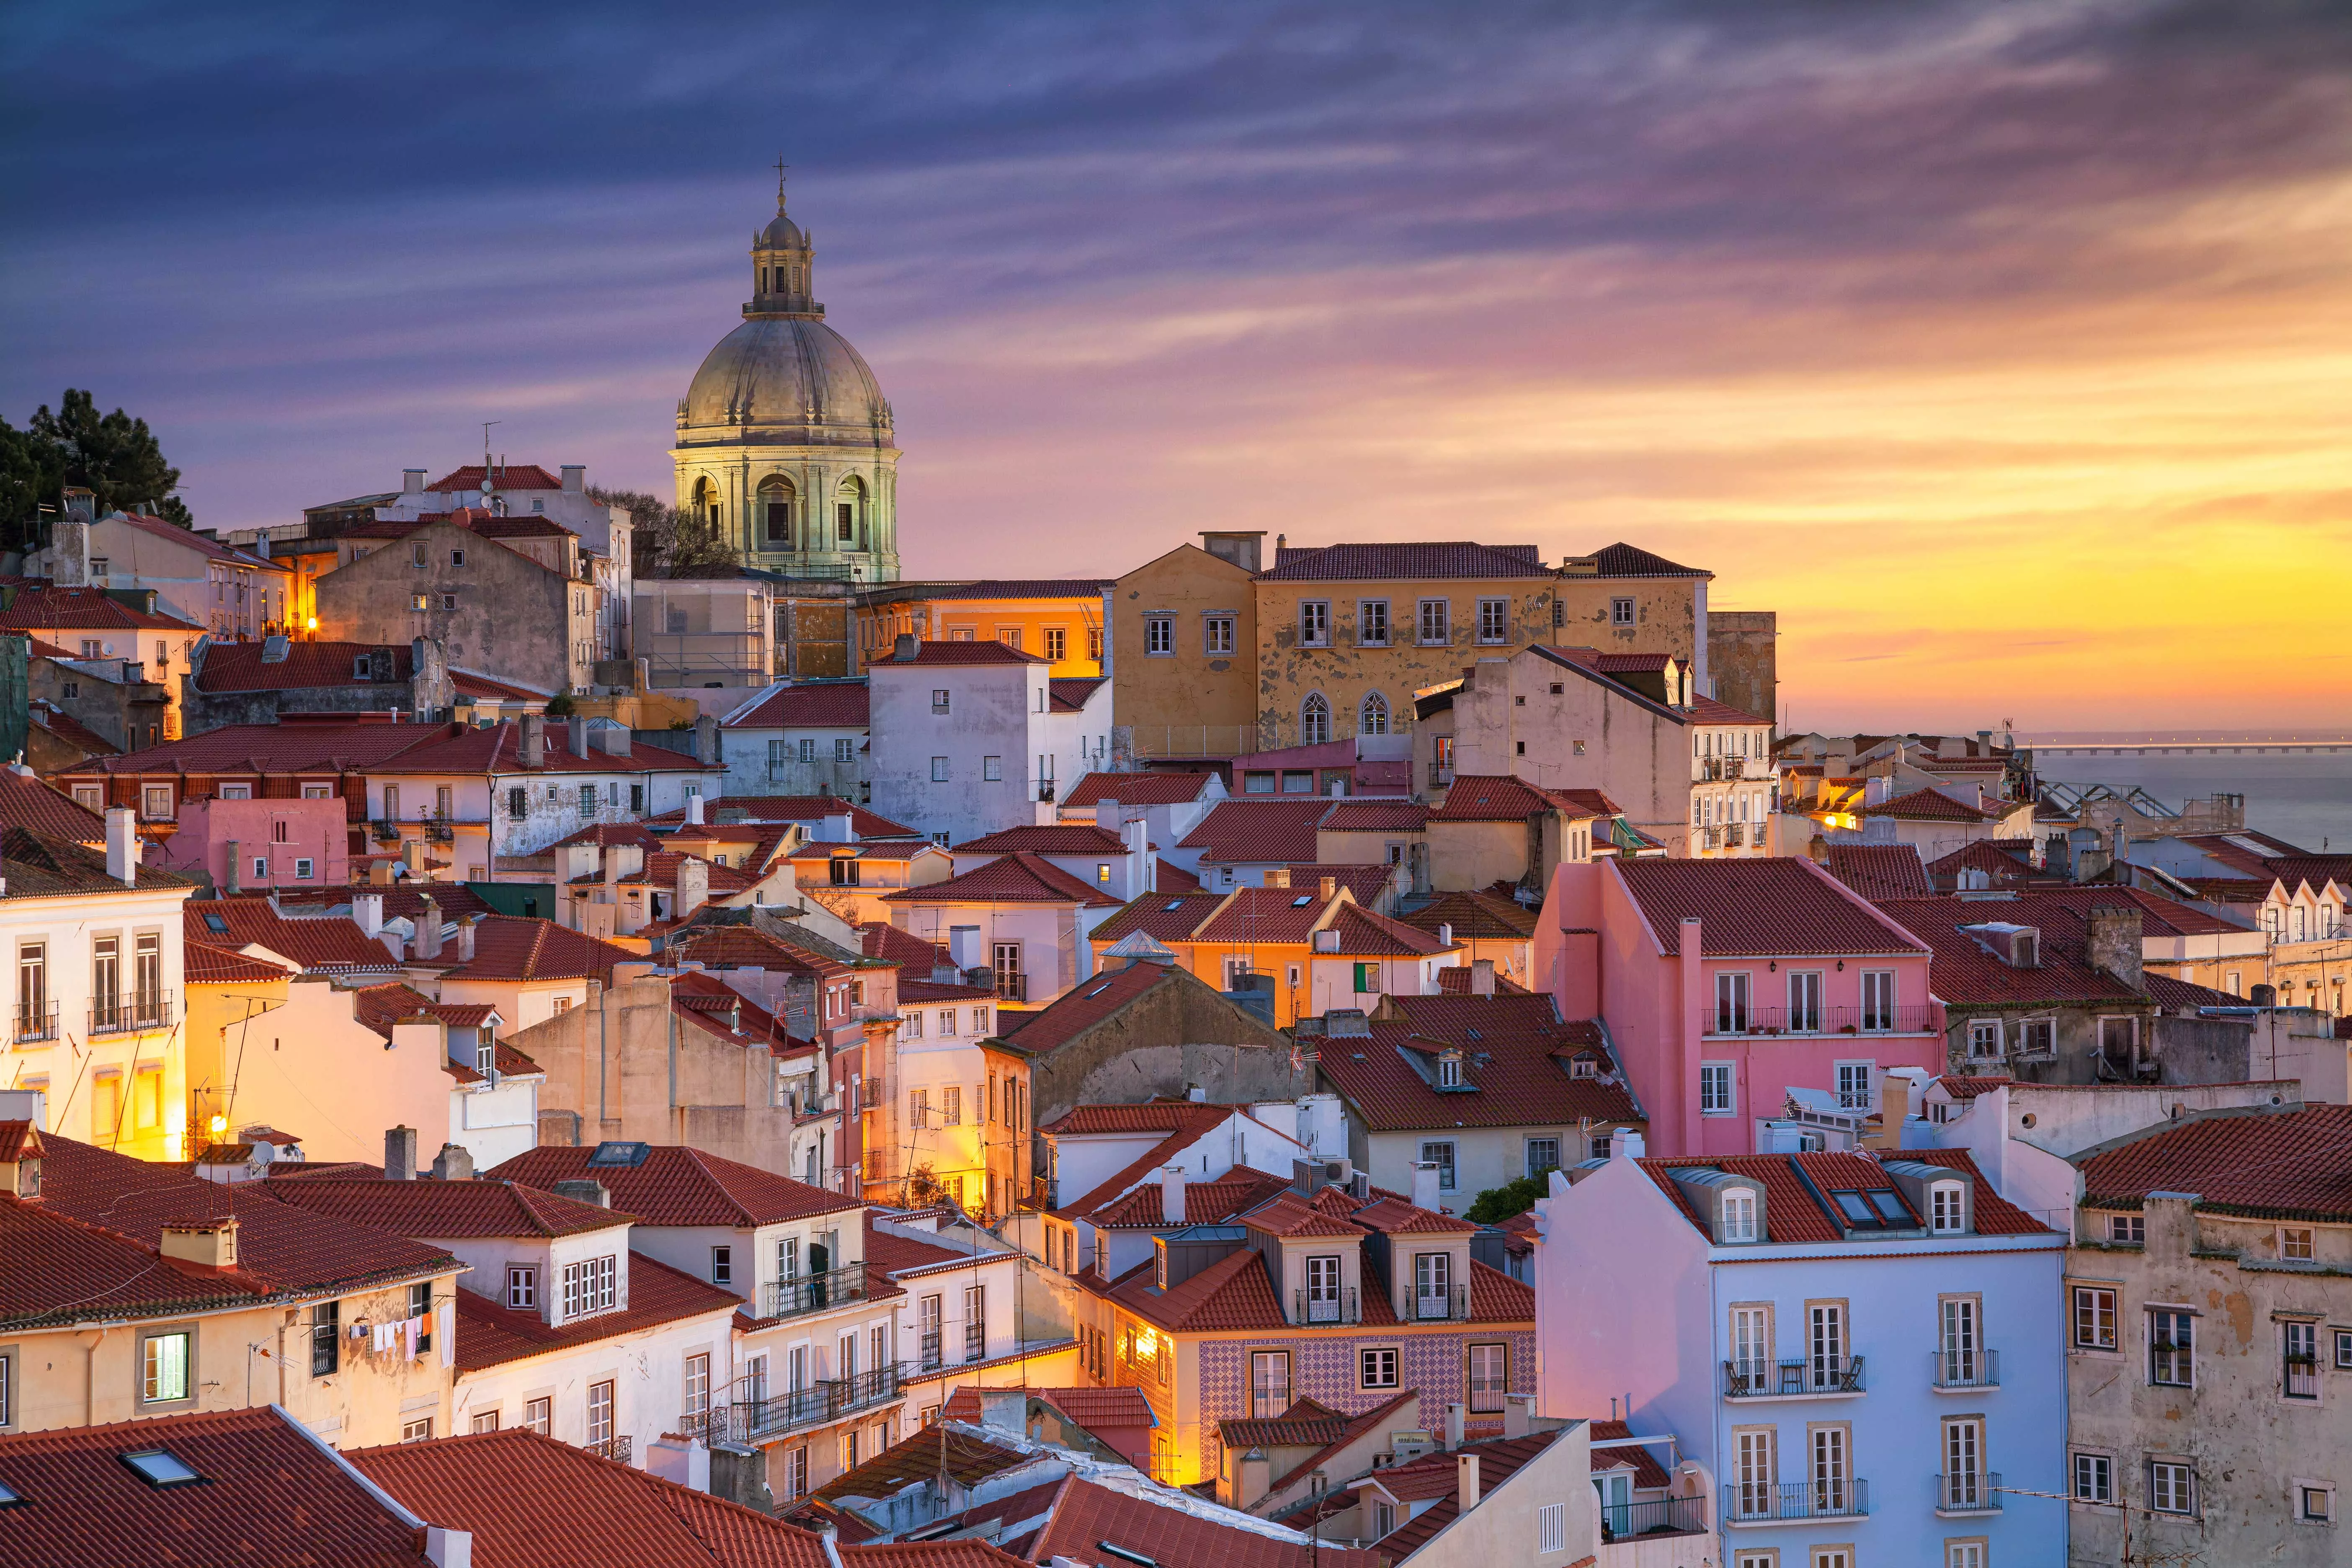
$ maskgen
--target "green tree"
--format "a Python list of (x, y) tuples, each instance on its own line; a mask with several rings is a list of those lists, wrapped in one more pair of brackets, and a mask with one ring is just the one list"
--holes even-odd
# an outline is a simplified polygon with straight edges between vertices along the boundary
[(588, 494), (602, 504), (625, 507), (630, 513), (635, 575), (646, 578), (690, 578), (730, 575), (740, 563), (737, 552), (722, 538), (715, 526), (688, 510), (676, 507), (646, 492), (592, 488)]
[(0, 527), (11, 544), (30, 542), (40, 506), (59, 507), (66, 486), (83, 486), (95, 492), (100, 510), (149, 509), (182, 527), (193, 526), (192, 515), (173, 493), (181, 472), (167, 462), (149, 425), (120, 409), (101, 416), (90, 391), (68, 388), (56, 411), (43, 404), (21, 431), (0, 420)]
[(1549, 1187), (1549, 1172), (1514, 1180), (1497, 1187), (1482, 1191), (1465, 1212), (1465, 1217), (1475, 1224), (1496, 1224), (1531, 1209), (1537, 1202), (1547, 1194)]

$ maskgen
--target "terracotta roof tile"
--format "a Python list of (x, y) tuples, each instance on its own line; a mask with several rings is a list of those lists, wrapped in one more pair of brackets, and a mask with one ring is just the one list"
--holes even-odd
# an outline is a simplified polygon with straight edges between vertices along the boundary
[(1233, 889), (1222, 908), (1192, 932), (1190, 940), (1224, 943), (1276, 943), (1306, 944), (1338, 899), (1324, 900), (1317, 889), (1247, 887)]
[(1129, 773), (1090, 773), (1081, 777), (1059, 804), (1066, 808), (1090, 808), (1108, 799), (1118, 801), (1123, 806), (1196, 803), (1218, 776), (1212, 773), (1154, 772)]
[(1513, 900), (1481, 891), (1444, 893), (1417, 910), (1396, 917), (1403, 923), (1433, 934), (1441, 925), (1449, 926), (1456, 941), (1470, 939), (1531, 939), (1539, 922), (1539, 912)]
[(1108, 682), (1106, 677), (1080, 677), (1076, 678), (1052, 678), (1048, 682), (1053, 712), (1066, 713), (1082, 711), (1089, 700)]
[(295, 1182), (261, 1184), (270, 1195), (306, 1211), (417, 1239), (556, 1237), (626, 1227), (633, 1215), (496, 1176), (468, 1181), (388, 1180), (380, 1175), (360, 1179), (313, 1177)]
[(258, 984), (285, 979), (289, 972), (278, 964), (194, 941), (184, 942), (184, 979), (188, 985), (246, 984)]
[(168, 776), (179, 773), (233, 776), (304, 774), (318, 776), (370, 770), (405, 751), (449, 738), (451, 725), (406, 722), (324, 722), (320, 723), (229, 725), (100, 762), (87, 763), (63, 772), (63, 777), (105, 773)]
[(640, 1165), (590, 1165), (594, 1147), (541, 1146), (504, 1162), (489, 1173), (494, 1177), (546, 1188), (558, 1180), (592, 1178), (605, 1184), (614, 1205), (649, 1226), (741, 1227), (858, 1209), (859, 1199), (831, 1192), (689, 1147), (654, 1144)]
[(941, 1422), (919, 1429), (815, 1489), (814, 1498), (832, 1502), (846, 1498), (881, 1498), (893, 1496), (909, 1482), (944, 1477), (968, 1489), (985, 1479), (1031, 1461), (1027, 1450), (994, 1443), (982, 1432), (963, 1424)]
[(1459, 1452), (1474, 1453), (1478, 1457), (1481, 1495), (1496, 1487), (1546, 1450), (1560, 1435), (1556, 1430), (1467, 1445), (1456, 1452), (1440, 1452), (1381, 1469), (1371, 1479), (1402, 1500), (1435, 1500), (1380, 1541), (1376, 1549), (1389, 1562), (1402, 1562), (1425, 1546), (1459, 1516), (1456, 1472)]
[(542, 758), (538, 767), (526, 769), (522, 761), (521, 726), (514, 720), (502, 720), (494, 725), (467, 727), (448, 735), (451, 726), (441, 726), (446, 738), (411, 748), (369, 768), (370, 773), (394, 776), (425, 774), (468, 775), (538, 775), (555, 773), (614, 773), (717, 770), (705, 768), (689, 756), (656, 746), (638, 746), (628, 755), (614, 755), (593, 750), (585, 756), (574, 756), (568, 748), (568, 726), (552, 724), (544, 727)]
[(396, 970), (398, 964), (383, 943), (369, 939), (355, 922), (345, 917), (289, 918), (273, 908), (268, 897), (240, 897), (188, 901), (181, 907), (184, 941), (231, 950), (257, 945), (301, 965), (307, 973), (346, 973)]
[(869, 716), (869, 688), (865, 679), (798, 683), (780, 686), (772, 694), (725, 720), (723, 727), (730, 729), (770, 728), (866, 728)]
[(1605, 547), (1593, 554), (1599, 576), (1606, 578), (1646, 577), (1713, 577), (1712, 573), (1678, 564), (1653, 552), (1621, 542)]
[(1909, 845), (1828, 844), (1825, 865), (1831, 875), (1863, 897), (1874, 901), (1891, 899), (1930, 896), (1934, 893), (1916, 847)]
[(1316, 825), (1335, 803), (1313, 797), (1302, 799), (1248, 799), (1220, 802), (1179, 844), (1178, 848), (1201, 849), (1202, 864), (1256, 863), (1285, 865), (1315, 863), (1318, 854)]
[(921, 666), (928, 667), (956, 665), (1035, 665), (1051, 663), (1041, 656), (1015, 648), (997, 640), (973, 641), (919, 641), (912, 658), (900, 658), (895, 652), (871, 660), (869, 668), (875, 670)]
[[(1813, 1244), (1848, 1240), (1844, 1227), (1812, 1193), (1895, 1189), (1896, 1184), (1875, 1159), (1864, 1153), (1811, 1153), (1643, 1160), (1638, 1163), (1696, 1227), (1703, 1228), (1688, 1200), (1669, 1173), (1675, 1168), (1708, 1168), (1757, 1180), (1765, 1189), (1765, 1225), (1768, 1243)], [(1900, 1150), (1899, 1159), (1966, 1172), (1975, 1178), (1974, 1213), (1977, 1235), (2055, 1236), (2049, 1229), (2000, 1196), (1993, 1184), (1979, 1173), (1965, 1150)]]
[(1096, 926), (1091, 938), (1098, 948), (1114, 943), (1120, 938), (1139, 931), (1165, 943), (1187, 939), (1224, 901), (1223, 893), (1197, 890), (1166, 890), (1139, 896)]
[(1980, 1095), (2006, 1086), (2015, 1080), (2005, 1075), (1971, 1076), (1945, 1074), (1935, 1079), (1934, 1084), (1942, 1088), (1949, 1098), (1956, 1100), (1971, 1100)]
[(1681, 920), (1694, 914), (1703, 920), (1702, 939), (1707, 956), (1750, 956), (1759, 954), (1878, 954), (1919, 952), (1924, 943), (1874, 915), (1870, 906), (1808, 862), (1789, 858), (1743, 860), (1620, 860), (1602, 869), (1620, 879), (1667, 956), (1680, 954)]
[(892, 904), (1029, 902), (1075, 902), (1082, 907), (1117, 909), (1118, 901), (1036, 855), (1019, 850), (998, 858), (971, 870), (941, 881), (899, 889), (885, 895), (882, 901)]
[(1558, 574), (1543, 565), (1535, 546), (1489, 546), (1466, 541), (1422, 543), (1343, 543), (1315, 547), (1278, 546), (1275, 567), (1259, 574), (1260, 582), (1443, 579), (1548, 578)]
[(444, 972), (444, 979), (495, 981), (538, 981), (596, 976), (610, 984), (614, 963), (639, 961), (642, 956), (544, 920), (493, 916), (481, 920), (477, 926), (475, 957)]
[(898, 963), (903, 972), (927, 976), (932, 968), (950, 962), (945, 947), (924, 940), (886, 922), (874, 921), (862, 924), (859, 928), (865, 955)]
[[(1620, 1123), (1641, 1121), (1639, 1110), (1622, 1082), (1605, 1082), (1596, 1074), (1614, 1068), (1591, 1026), (1556, 1024), (1548, 995), (1395, 997), (1418, 1005), (1402, 1019), (1373, 1023), (1370, 1037), (1329, 1037), (1320, 1042), (1317, 1063), (1322, 1075), (1374, 1131), (1434, 1128), (1573, 1125), (1580, 1119)], [(1444, 1043), (1465, 1051), (1465, 1078), (1474, 1091), (1441, 1090), (1434, 1086), (1434, 1053)], [(1593, 1058), (1596, 1076), (1581, 1079), (1570, 1075), (1579, 1053)]]
[(1096, 855), (1115, 856), (1124, 853), (1127, 847), (1118, 835), (1092, 824), (1072, 823), (1046, 825), (1019, 826), (992, 833), (950, 847), (957, 854), (1003, 854), (1024, 849), (1041, 855), (1082, 856)]
[(2194, 1115), (2075, 1160), (2082, 1173), (2086, 1206), (2134, 1206), (2154, 1191), (2199, 1194), (2200, 1208), (2262, 1218), (2289, 1218), (2336, 1223), (2352, 1217), (2352, 1106), (2310, 1103), (2282, 1110)]
[(1612, 816), (1619, 814), (1616, 805), (1598, 790), (1547, 789), (1511, 775), (1456, 774), (1443, 803), (1429, 814), (1430, 822), (1518, 821), (1538, 814), (1559, 810), (1571, 816)]
[(1992, 922), (2034, 924), (2005, 902), (1939, 897), (1886, 900), (1882, 910), (1932, 949), (1930, 982), (1936, 996), (1948, 1004), (1966, 1006), (2011, 1004), (2039, 1005), (2063, 1002), (2135, 1002), (2143, 999), (2127, 983), (2092, 967), (2079, 928), (2042, 929), (2034, 966), (2013, 967), (1993, 951), (1991, 937), (1979, 940), (1963, 928)]
[[(404, 686), (415, 675), (412, 647), (405, 644), (383, 646), (344, 642), (286, 641), (278, 661), (266, 660), (265, 656), (278, 638), (261, 642), (217, 642), (207, 645), (201, 670), (194, 679), (197, 689), (205, 692), (244, 692), (380, 684), (385, 688), (386, 701), (370, 706), (394, 706), (395, 698), (406, 695), (394, 686)], [(387, 679), (380, 683), (356, 674), (357, 666), (377, 655), (388, 655)]]
[[(1591, 1458), (1595, 1473), (1628, 1466), (1633, 1470), (1633, 1486), (1641, 1490), (1670, 1489), (1674, 1478), (1649, 1447), (1631, 1444), (1622, 1447), (1592, 1449)], [(1627, 1439), (1637, 1436), (1628, 1423), (1620, 1420), (1592, 1419), (1588, 1421), (1589, 1437), (1596, 1443), (1612, 1439)]]
[(1961, 802), (1937, 790), (1924, 786), (1873, 805), (1864, 805), (1856, 810), (1857, 816), (1980, 824), (1998, 815)]
[[(629, 1274), (628, 1307), (551, 1328), (535, 1312), (505, 1309), (469, 1289), (457, 1290), (457, 1367), (462, 1373), (637, 1332), (648, 1328), (716, 1312), (736, 1313), (744, 1306), (743, 1299), (722, 1288), (707, 1283), (633, 1250), (626, 1264)], [(721, 1335), (728, 1331), (723, 1321), (714, 1327)]]
[(1427, 957), (1457, 950), (1460, 938), (1452, 942), (1442, 941), (1435, 934), (1372, 911), (1352, 901), (1340, 903), (1326, 929), (1339, 932), (1338, 955)]
[(5, 611), (0, 611), (0, 631), (161, 630), (170, 632), (200, 632), (203, 628), (172, 616), (138, 611), (94, 587), (51, 587), (20, 591)]
[(478, 699), (491, 699), (502, 701), (544, 702), (552, 694), (453, 668), (449, 671), (449, 678), (457, 695)]
[(1341, 1412), (1307, 1397), (1297, 1400), (1278, 1416), (1254, 1418), (1227, 1418), (1217, 1423), (1220, 1440), (1228, 1449), (1265, 1446), (1285, 1447), (1311, 1446), (1321, 1447), (1339, 1442), (1348, 1425), (1348, 1417)]
[(0, 766), (0, 827), (16, 827), (47, 837), (102, 847), (105, 840), (104, 816), (77, 803), (69, 795), (44, 783), (35, 774), (13, 765)]

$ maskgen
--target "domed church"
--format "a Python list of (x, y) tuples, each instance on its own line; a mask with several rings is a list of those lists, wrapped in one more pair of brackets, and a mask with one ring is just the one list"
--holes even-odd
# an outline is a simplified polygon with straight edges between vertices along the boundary
[(745, 320), (708, 354), (677, 407), (675, 465), (677, 503), (714, 521), (749, 565), (797, 577), (891, 583), (900, 576), (895, 533), (896, 459), (892, 411), (868, 365), (850, 343), (824, 321), (824, 307), (813, 299), (813, 241), (787, 215), (780, 176), (777, 216), (752, 241), (753, 295), (741, 310)]

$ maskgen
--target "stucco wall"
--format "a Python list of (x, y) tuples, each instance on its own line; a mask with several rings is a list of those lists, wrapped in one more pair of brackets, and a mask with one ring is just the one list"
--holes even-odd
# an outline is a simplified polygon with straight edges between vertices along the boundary
[(1158, 1096), (1182, 1096), (1196, 1086), (1213, 1104), (1293, 1099), (1311, 1087), (1310, 1076), (1292, 1068), (1288, 1039), (1190, 976), (1155, 987), (1132, 1004), (1032, 1062), (1034, 1121), (1042, 1124), (1084, 1103), (1141, 1103)]
[[(1256, 748), (1257, 610), (1252, 579), (1244, 570), (1188, 543), (1118, 578), (1111, 595), (1110, 647), (1117, 721), (1137, 756), (1217, 756)], [(1204, 645), (1203, 617), (1213, 612), (1234, 616), (1234, 646), (1232, 654), (1210, 654)], [(1161, 615), (1173, 618), (1175, 645), (1168, 655), (1148, 654), (1146, 617)]]
[[(1589, 646), (1609, 652), (1665, 653), (1685, 662), (1696, 662), (1700, 653), (1702, 617), (1711, 626), (1712, 617), (1704, 611), (1705, 578), (1567, 577), (1559, 582), (1555, 590), (1562, 605), (1562, 627), (1542, 639), (1559, 646)], [(1631, 626), (1615, 624), (1612, 603), (1622, 596), (1633, 599), (1635, 621)]]
[[(466, 530), (445, 524), (430, 524), (315, 580), (320, 637), (373, 644), (405, 642), (421, 635), (441, 643), (451, 665), (487, 672), (540, 690), (562, 691), (587, 684), (596, 647), (595, 589), (548, 570), (531, 559)], [(425, 565), (413, 564), (414, 547), (424, 546)], [(427, 609), (412, 609), (412, 597), (425, 595)], [(463, 551), (465, 565), (452, 564), (452, 551)], [(446, 594), (456, 594), (455, 608), (442, 607)], [(585, 611), (576, 605), (583, 595), (591, 603)]]
[[(1052, 820), (1053, 805), (1037, 802), (1036, 757), (1044, 749), (1047, 668), (1041, 664), (961, 665), (884, 663), (873, 667), (870, 686), (872, 809), (884, 816), (948, 835), (948, 843), (960, 843), (1003, 828)], [(931, 758), (945, 757), (948, 779), (934, 781)], [(985, 777), (987, 757), (998, 758), (1002, 777), (992, 781)], [(948, 711), (935, 710), (933, 693), (943, 689), (950, 693)]]
[[(1453, 696), (1456, 774), (1516, 775), (1545, 787), (1600, 789), (1608, 795), (1634, 826), (1668, 843), (1670, 853), (1679, 855), (1689, 836), (1692, 760), (1689, 725), (1544, 658), (1525, 652), (1507, 658), (1480, 658), (1470, 681)], [(1417, 776), (1426, 777), (1430, 758), (1416, 752)]]
[(1730, 706), (1777, 723), (1777, 612), (1769, 611), (1727, 611), (1709, 609), (1706, 631), (1709, 670), (1715, 681), (1714, 697)]

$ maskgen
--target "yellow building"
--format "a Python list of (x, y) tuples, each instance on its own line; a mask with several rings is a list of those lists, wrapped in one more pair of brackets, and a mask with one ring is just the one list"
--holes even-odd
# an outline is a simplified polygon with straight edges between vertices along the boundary
[(1567, 557), (1559, 572), (1558, 632), (1543, 640), (1560, 646), (1589, 646), (1609, 653), (1666, 654), (1696, 671), (1701, 694), (1713, 694), (1706, 641), (1708, 572), (1682, 565), (1621, 542), (1591, 556)]
[(1138, 759), (1180, 758), (1221, 760), (1262, 749), (1257, 737), (1257, 612), (1252, 580), (1258, 565), (1261, 533), (1203, 533), (1203, 546), (1182, 545), (1120, 577), (1112, 586), (1111, 663), (1115, 718)]
[(898, 584), (866, 593), (856, 609), (858, 670), (890, 653), (898, 636), (910, 634), (922, 641), (997, 641), (1050, 660), (1052, 679), (1093, 678), (1103, 674), (1103, 605), (1110, 580), (1074, 579)]

